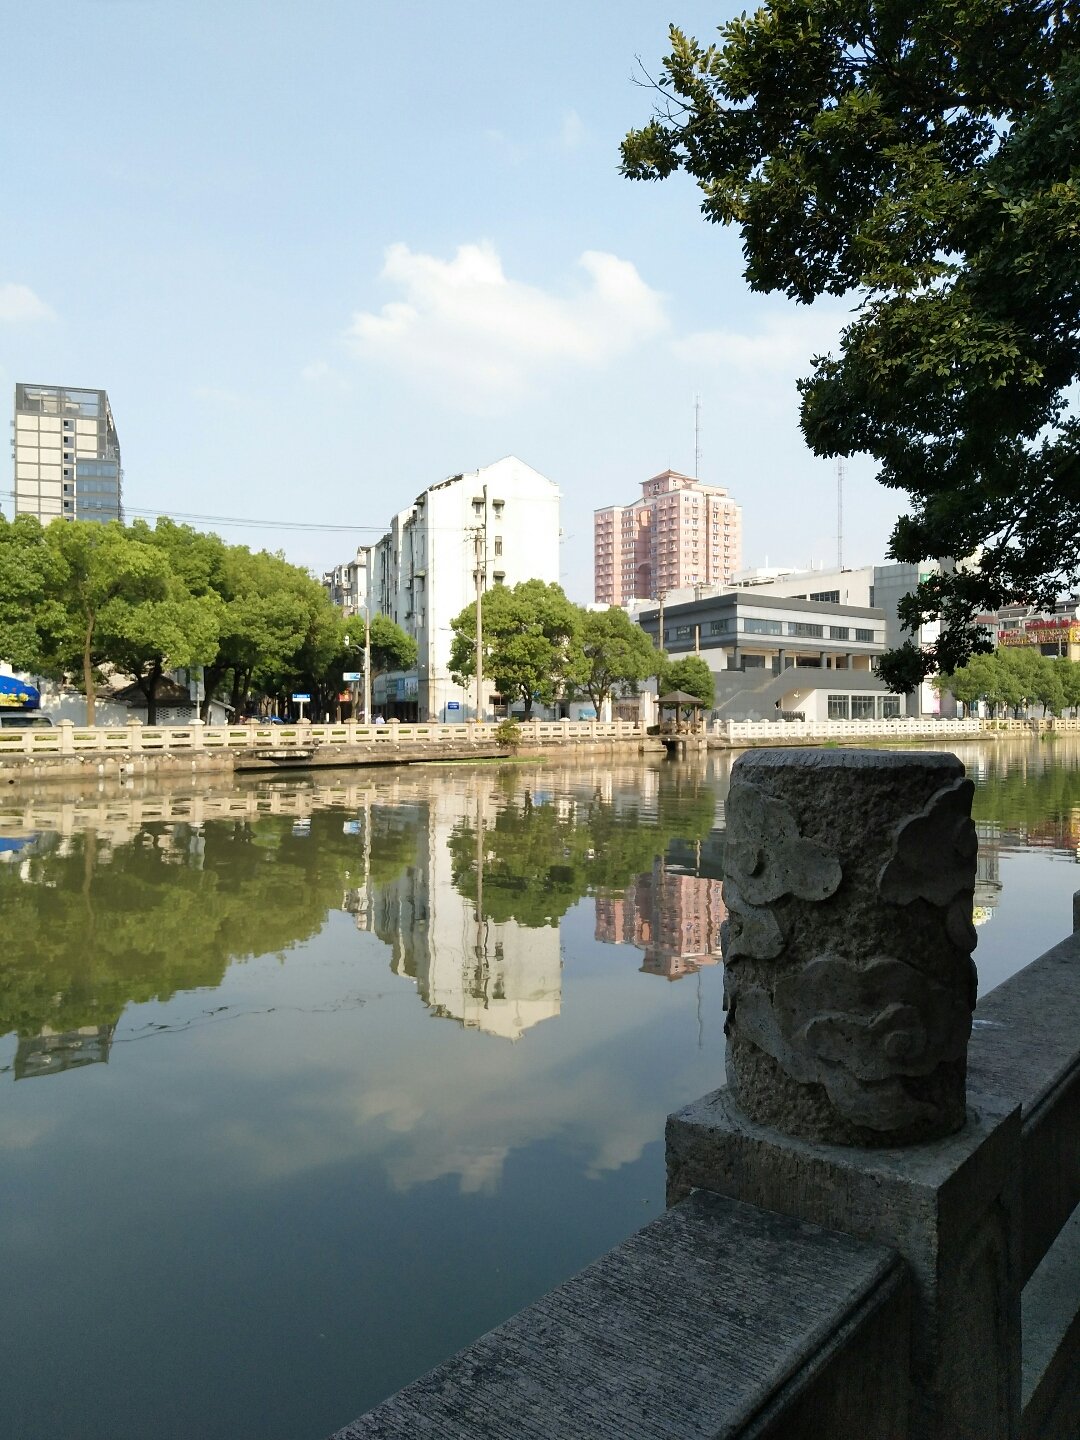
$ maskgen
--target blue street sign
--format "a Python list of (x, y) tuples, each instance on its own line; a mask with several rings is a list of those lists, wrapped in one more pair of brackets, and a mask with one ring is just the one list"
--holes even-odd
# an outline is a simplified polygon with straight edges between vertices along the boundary
[(447, 710), (461, 710), (460, 702), (456, 701), (447, 701)]
[(294, 693), (291, 700), (295, 703), (310, 703), (311, 699), (311, 693)]
[(343, 682), (359, 682), (362, 678), (362, 672), (354, 671), (345, 671), (343, 674)]

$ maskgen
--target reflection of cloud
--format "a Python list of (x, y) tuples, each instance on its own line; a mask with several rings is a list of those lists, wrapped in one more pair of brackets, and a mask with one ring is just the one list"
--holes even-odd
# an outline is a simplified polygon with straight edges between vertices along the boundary
[(10, 282), (0, 283), (0, 323), (27, 323), (55, 319), (55, 313), (52, 308), (38, 297), (32, 289), (26, 285)]
[(537, 376), (561, 367), (597, 369), (657, 334), (666, 324), (661, 297), (647, 286), (631, 263), (606, 252), (585, 251), (577, 261), (587, 280), (572, 296), (553, 293), (507, 276), (497, 251), (489, 242), (461, 245), (451, 260), (411, 251), (404, 243), (389, 246), (382, 275), (401, 295), (377, 312), (356, 312), (348, 333), (357, 355), (452, 385), (458, 404), (463, 398), (481, 406), (519, 398)]
[(59, 1128), (61, 1118), (57, 1115), (33, 1114), (26, 1110), (17, 1115), (12, 1111), (0, 1111), (0, 1151), (30, 1150), (49, 1139)]

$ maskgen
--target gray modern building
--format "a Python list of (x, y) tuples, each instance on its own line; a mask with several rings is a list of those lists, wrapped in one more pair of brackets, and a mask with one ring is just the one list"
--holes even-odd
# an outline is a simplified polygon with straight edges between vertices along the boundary
[(807, 720), (888, 718), (901, 714), (901, 697), (890, 694), (875, 672), (874, 661), (886, 650), (886, 614), (880, 607), (776, 596), (753, 589), (738, 589), (640, 612), (637, 623), (676, 660), (693, 653), (700, 656), (715, 674), (715, 713), (722, 719), (767, 719), (779, 712), (803, 714)]
[(46, 524), (57, 518), (99, 521), (122, 520), (122, 470), (118, 437), (106, 391), (18, 382), (15, 389), (14, 447), (14, 512), (32, 514)]

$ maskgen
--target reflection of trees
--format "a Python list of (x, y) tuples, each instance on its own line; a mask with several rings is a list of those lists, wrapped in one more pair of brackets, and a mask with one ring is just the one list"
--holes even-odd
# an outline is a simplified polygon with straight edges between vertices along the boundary
[(1080, 775), (1074, 752), (1065, 757), (1054, 753), (1060, 746), (1049, 742), (1040, 746), (1037, 752), (1019, 757), (1003, 756), (1001, 763), (976, 790), (973, 803), (973, 814), (977, 822), (993, 822), (1003, 831), (1024, 836), (1029, 843), (1051, 845), (1071, 850), (1080, 842)]
[(482, 855), (482, 913), (494, 921), (514, 920), (530, 928), (556, 924), (586, 894), (624, 888), (634, 876), (648, 869), (675, 836), (692, 841), (706, 837), (714, 824), (715, 796), (706, 786), (689, 781), (660, 787), (654, 813), (625, 802), (602, 799), (599, 795), (554, 797), (549, 803), (537, 803), (531, 790), (510, 794), (491, 822), (479, 829), (469, 818), (457, 822), (449, 839), (453, 883), (462, 895), (475, 902), (477, 897), (478, 838)]
[[(348, 870), (358, 866), (356, 840), (343, 834), (340, 814), (314, 814), (309, 835), (294, 834), (291, 820), (271, 815), (254, 821), (215, 821), (197, 829), (183, 824), (142, 829), (130, 842), (111, 846), (91, 830), (72, 835), (58, 851), (30, 856), (25, 867), (0, 869), (0, 897), (7, 937), (0, 958), (0, 1033), (27, 1035), (114, 1023), (126, 1004), (168, 999), (179, 991), (219, 985), (230, 961), (285, 949), (316, 935), (332, 906), (338, 906)], [(392, 866), (398, 857), (387, 850), (379, 864)]]

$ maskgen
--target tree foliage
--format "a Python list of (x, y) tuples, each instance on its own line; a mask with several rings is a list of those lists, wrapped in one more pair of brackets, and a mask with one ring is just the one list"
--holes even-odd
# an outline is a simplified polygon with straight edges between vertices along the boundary
[(1046, 714), (1061, 715), (1066, 710), (1080, 708), (1080, 665), (1065, 658), (1044, 656), (1034, 647), (1003, 647), (990, 654), (977, 654), (953, 672), (936, 677), (935, 683), (939, 691), (947, 692), (969, 709), (979, 702), (985, 702), (992, 712), (1011, 711), (1015, 716), (1040, 704)]
[(612, 607), (602, 612), (583, 612), (579, 643), (584, 664), (580, 687), (589, 697), (598, 714), (611, 696), (635, 694), (639, 683), (658, 673), (661, 658), (649, 635), (620, 608)]
[(653, 119), (623, 141), (623, 173), (635, 179), (657, 179), (682, 168), (698, 182), (707, 219), (740, 228), (750, 288), (809, 302), (822, 295), (852, 296), (858, 306), (834, 356), (815, 358), (813, 373), (800, 383), (802, 429), (818, 456), (871, 454), (884, 484), (905, 493), (905, 509), (892, 534), (890, 554), (902, 562), (969, 556), (976, 561), (932, 576), (901, 604), (901, 619), (909, 632), (939, 617), (940, 639), (906, 656), (906, 688), (936, 667), (951, 671), (983, 646), (974, 617), (1011, 600), (1046, 605), (1080, 576), (1080, 427), (1068, 394), (1080, 375), (1080, 52), (1074, 8), (1060, 3), (938, 0), (911, 6), (876, 0), (768, 0), (760, 9), (721, 26), (719, 44), (703, 46), (673, 27)]
[(706, 661), (700, 657), (691, 655), (672, 661), (665, 656), (658, 680), (660, 696), (680, 690), (701, 700), (704, 707), (711, 708), (714, 702), (715, 678)]
[[(530, 716), (535, 699), (548, 706), (584, 679), (585, 666), (580, 644), (582, 611), (568, 600), (560, 586), (533, 579), (511, 587), (498, 585), (484, 594), (482, 605), (483, 672), (509, 702), (523, 701), (526, 717)], [(474, 607), (468, 606), (451, 622), (454, 634), (449, 665), (455, 682), (463, 684), (476, 673), (476, 632)]]
[(344, 622), (322, 587), (309, 573), (280, 556), (229, 544), (162, 517), (153, 528), (140, 520), (131, 525), (59, 521), (44, 528), (33, 517), (21, 516), (11, 523), (0, 517), (0, 656), (20, 669), (52, 676), (77, 676), (87, 697), (87, 723), (92, 723), (100, 670), (105, 667), (133, 677), (146, 698), (150, 722), (154, 724), (156, 683), (170, 670), (204, 667), (206, 706), (223, 692), (238, 714), (252, 690), (281, 697), (301, 683), (322, 697), (339, 688)]
[[(369, 628), (372, 684), (376, 677), (388, 672), (409, 670), (416, 666), (418, 655), (418, 643), (389, 617), (380, 613), (371, 618)], [(363, 656), (362, 651), (359, 657), (362, 669)]]
[(86, 724), (94, 724), (97, 667), (111, 659), (117, 636), (129, 628), (131, 607), (163, 601), (168, 593), (169, 569), (165, 556), (142, 537), (128, 531), (118, 522), (101, 523), (77, 521), (52, 523), (46, 530), (46, 540), (57, 561), (49, 596), (64, 618), (48, 639), (44, 668), (81, 674), (86, 701)]
[[(512, 794), (482, 835), (484, 917), (499, 922), (513, 920), (532, 929), (555, 925), (584, 895), (622, 891), (636, 875), (648, 871), (675, 838), (692, 841), (707, 838), (715, 823), (715, 797), (706, 785), (692, 779), (660, 789), (654, 814), (614, 805), (597, 795), (577, 802), (571, 809), (537, 801), (529, 788)], [(460, 894), (475, 902), (477, 895), (477, 828), (464, 817), (456, 823), (448, 842), (453, 884)]]

